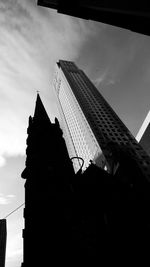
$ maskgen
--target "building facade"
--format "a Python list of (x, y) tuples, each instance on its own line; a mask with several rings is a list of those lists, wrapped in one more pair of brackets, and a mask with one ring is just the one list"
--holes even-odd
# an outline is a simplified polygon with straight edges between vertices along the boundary
[(6, 219), (1, 219), (0, 222), (0, 265), (1, 267), (5, 267), (5, 262), (6, 250), (6, 246), (7, 232)]
[[(136, 166), (140, 169), (144, 176), (147, 176), (148, 180), (150, 177), (150, 161), (149, 157), (114, 111), (89, 79), (82, 70), (81, 70), (72, 62), (60, 60), (56, 65), (56, 70), (54, 82), (54, 86), (62, 119), (61, 126), (63, 130), (66, 143), (70, 157), (75, 156), (83, 158), (85, 162), (83, 170), (88, 166), (90, 160), (94, 161), (99, 166), (103, 168), (106, 167), (109, 172), (114, 172), (119, 163), (120, 153), (126, 153), (136, 162)], [(78, 161), (74, 167), (76, 172), (80, 165)]]
[[(54, 82), (54, 86), (57, 97), (58, 107), (60, 112), (61, 118), (61, 125), (68, 150), (70, 158), (75, 157), (79, 157), (83, 158), (84, 162), (83, 171), (89, 166), (90, 160), (97, 162), (100, 166), (104, 166), (105, 160), (100, 147), (93, 132), (87, 119), (73, 91), (65, 74), (61, 68), (60, 69), (58, 64), (56, 67), (56, 72)], [(74, 170), (76, 172), (80, 169), (82, 161), (79, 159), (73, 161)], [(63, 62), (63, 64), (72, 64), (74, 63), (68, 62)], [(75, 66), (73, 67), (78, 69)]]

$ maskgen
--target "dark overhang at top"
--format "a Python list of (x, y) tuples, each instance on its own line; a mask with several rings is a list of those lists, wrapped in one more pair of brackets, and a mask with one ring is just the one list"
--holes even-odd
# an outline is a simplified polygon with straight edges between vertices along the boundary
[(57, 9), (58, 5), (58, 1), (56, 0), (38, 0), (37, 3), (39, 5), (46, 7)]
[(75, 1), (67, 0), (38, 0), (37, 3), (38, 5), (50, 8), (57, 9), (58, 13), (61, 13), (85, 19), (89, 19), (116, 26), (131, 30), (143, 34), (150, 35), (150, 8), (148, 4), (150, 2), (145, 0), (139, 2), (137, 1), (135, 5), (131, 0), (122, 1), (118, 0), (113, 1), (99, 0), (73, 0)]

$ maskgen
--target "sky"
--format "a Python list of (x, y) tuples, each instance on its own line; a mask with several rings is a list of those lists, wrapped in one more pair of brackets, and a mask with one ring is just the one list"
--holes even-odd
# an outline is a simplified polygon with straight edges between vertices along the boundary
[[(25, 165), (25, 155), (28, 120), (29, 115), (33, 115), (36, 97), (36, 91), (38, 91), (52, 122), (58, 114), (52, 83), (54, 78), (55, 62), (61, 59), (74, 61), (89, 77), (126, 125), (135, 137), (144, 120), (150, 108), (150, 37), (123, 29), (97, 22), (83, 20), (60, 14), (54, 10), (38, 6), (37, 7), (36, 0), (0, 0), (0, 110), (0, 214), (2, 219), (11, 211), (24, 202), (24, 185), (25, 181), (20, 177)], [(8, 217), (7, 222), (8, 233), (7, 240), (6, 267), (17, 267), (21, 265), (23, 251), (22, 246), (22, 228), (24, 227), (23, 214), (23, 208)]]

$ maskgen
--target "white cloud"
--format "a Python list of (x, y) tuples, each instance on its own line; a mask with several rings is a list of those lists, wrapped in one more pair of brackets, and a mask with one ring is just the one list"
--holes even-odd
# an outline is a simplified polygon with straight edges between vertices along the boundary
[[(0, 118), (0, 142), (1, 162), (1, 166), (5, 163), (5, 159), (4, 156), (10, 155), (8, 156), (20, 155), (24, 155), (25, 149), (26, 143), (25, 145), (26, 134), (26, 130), (25, 126), (21, 120), (21, 114), (18, 114), (18, 118), (17, 119), (17, 114), (16, 115), (10, 110), (8, 110), (6, 109), (1, 112), (2, 115), (3, 112), (3, 116), (4, 117)], [(17, 112), (17, 108), (16, 111)]]
[(16, 196), (12, 194), (10, 194), (6, 196), (9, 198), (14, 198)]
[(1, 196), (0, 197), (0, 205), (6, 205), (10, 203), (10, 200), (5, 197)]
[(4, 157), (1, 155), (0, 156), (0, 167), (4, 166), (6, 161)]
[(0, 194), (0, 205), (6, 205), (11, 203), (12, 202), (12, 198), (13, 198), (16, 196), (12, 194), (6, 195), (5, 195), (1, 193)]
[(99, 74), (99, 76), (92, 82), (96, 85), (94, 86), (99, 86), (106, 78), (107, 74), (107, 71), (105, 71), (101, 74)]

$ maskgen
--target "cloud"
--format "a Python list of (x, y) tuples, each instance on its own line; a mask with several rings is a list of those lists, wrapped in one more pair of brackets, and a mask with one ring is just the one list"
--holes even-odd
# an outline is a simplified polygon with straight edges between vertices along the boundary
[(8, 199), (4, 197), (0, 197), (0, 205), (6, 205), (10, 203), (10, 201)]
[(100, 85), (100, 84), (104, 82), (107, 76), (107, 70), (103, 72), (104, 73), (99, 74), (99, 76), (94, 79), (96, 80), (93, 80), (93, 84), (94, 83), (96, 87)]
[(6, 205), (10, 203), (10, 200), (3, 196), (0, 196), (0, 205)]
[(4, 194), (0, 193), (0, 205), (6, 205), (11, 203), (13, 201), (11, 199), (15, 197), (15, 195), (8, 195), (4, 196)]
[(5, 162), (5, 158), (1, 155), (0, 156), (0, 167), (4, 166), (6, 161)]
[(26, 0), (14, 0), (13, 5), (11, 0), (0, 2), (0, 20), (1, 24), (0, 33), (1, 37), (0, 50), (0, 133), (0, 166), (4, 165), (6, 156), (12, 156), (25, 155), (26, 139), (26, 131), (29, 115), (33, 114), (35, 100), (36, 94), (36, 90), (40, 90), (42, 98), (49, 108), (49, 114), (53, 116), (55, 112), (54, 101), (54, 95), (50, 87), (50, 84), (53, 78), (54, 68), (55, 63), (59, 58), (73, 60), (77, 57), (82, 46), (89, 37), (97, 33), (93, 22), (89, 22), (88, 27), (86, 26), (85, 22), (79, 19), (63, 15), (58, 14), (52, 10), (43, 9)]
[(6, 196), (9, 198), (14, 198), (16, 196), (12, 194), (10, 194)]

